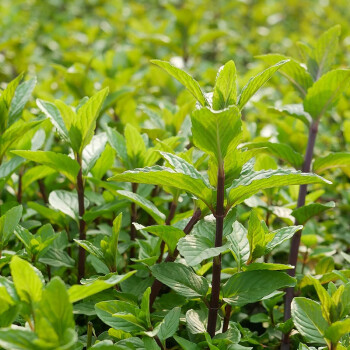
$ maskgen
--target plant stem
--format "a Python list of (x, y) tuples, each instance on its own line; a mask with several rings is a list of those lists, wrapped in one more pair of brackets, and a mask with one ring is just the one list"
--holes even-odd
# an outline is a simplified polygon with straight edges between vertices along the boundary
[(92, 322), (89, 321), (88, 323), (87, 330), (87, 344), (86, 349), (89, 349), (91, 347), (92, 343), (92, 336), (93, 326)]
[(48, 203), (48, 197), (47, 197), (45, 185), (43, 179), (38, 179), (38, 183), (40, 192), (43, 199), (46, 204)]
[[(212, 338), (215, 336), (216, 324), (219, 306), (220, 287), (221, 279), (221, 254), (217, 255), (219, 256), (214, 257), (213, 262), (212, 285), (212, 290), (208, 318), (208, 322), (207, 331)], [(217, 192), (217, 197), (216, 214), (215, 212), (216, 220), (216, 226), (215, 247), (220, 247), (222, 246), (224, 215), (224, 189), (225, 175), (224, 171), (223, 166), (219, 167), (218, 171)]]
[[(137, 221), (137, 210), (136, 205), (133, 201), (131, 204), (131, 218), (130, 237), (132, 241), (135, 241), (137, 235), (135, 226), (132, 223)], [(132, 246), (130, 252), (130, 258), (134, 258), (135, 256), (135, 248), (136, 247)], [(132, 192), (135, 193), (136, 193), (138, 186), (138, 184), (136, 183), (132, 183)]]
[(232, 306), (228, 304), (225, 307), (225, 313), (223, 327), (222, 332), (225, 333), (228, 329), (230, 317), (231, 316)]
[[(77, 154), (76, 159), (80, 167), (79, 172), (77, 176), (77, 191), (78, 197), (79, 217), (79, 240), (86, 240), (86, 224), (83, 218), (84, 213), (85, 215), (84, 196), (84, 186), (82, 174), (82, 160), (81, 155)], [(85, 273), (85, 269), (86, 253), (85, 249), (80, 246), (79, 247), (78, 270), (78, 282), (84, 277)]]
[[(186, 235), (190, 233), (196, 223), (200, 220), (201, 215), (201, 211), (198, 207), (198, 209), (196, 209), (193, 215), (186, 226), (183, 231)], [(151, 288), (150, 301), (150, 308), (152, 308), (153, 304), (161, 289), (163, 285), (163, 283), (157, 280), (155, 280)], [(165, 262), (174, 262), (179, 253), (179, 252), (176, 248), (171, 256), (170, 253), (165, 260)]]
[[(319, 120), (317, 119), (312, 122), (309, 129), (309, 134), (307, 147), (306, 152), (304, 157), (304, 161), (302, 169), (303, 172), (310, 172), (313, 156), (315, 143), (318, 131)], [(290, 276), (294, 277), (295, 275), (300, 243), (301, 239), (302, 230), (297, 231), (292, 238), (290, 249), (289, 260), (289, 264), (295, 267), (288, 272)], [(291, 316), (291, 304), (294, 297), (294, 287), (286, 288), (285, 302), (284, 315), (284, 320), (287, 321)], [(301, 185), (299, 188), (299, 192), (297, 204), (297, 208), (304, 206), (307, 193), (307, 185)], [(283, 341), (281, 346), (281, 350), (289, 349), (289, 334), (285, 334), (283, 337)]]
[(22, 168), (19, 170), (18, 183), (17, 200), (20, 205), (22, 202), (22, 182), (23, 170)]

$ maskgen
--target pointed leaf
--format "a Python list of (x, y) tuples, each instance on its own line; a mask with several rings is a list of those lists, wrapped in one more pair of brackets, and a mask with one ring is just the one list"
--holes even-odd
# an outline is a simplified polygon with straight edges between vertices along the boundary
[(151, 60), (152, 63), (162, 68), (169, 74), (179, 81), (183, 85), (187, 88), (187, 89), (195, 98), (202, 106), (207, 106), (208, 103), (197, 81), (186, 72), (174, 66), (167, 62), (159, 60)]
[(323, 212), (331, 208), (335, 208), (335, 204), (333, 201), (325, 204), (317, 203), (312, 203), (302, 207), (294, 209), (292, 213), (292, 215), (296, 218), (297, 222), (303, 225), (310, 219), (315, 216), (319, 215)]
[(317, 157), (314, 162), (313, 165), (313, 171), (317, 173), (320, 173), (328, 169), (332, 168), (349, 167), (350, 165), (350, 153), (348, 152), (339, 152), (335, 153), (331, 153), (326, 156), (322, 157)]

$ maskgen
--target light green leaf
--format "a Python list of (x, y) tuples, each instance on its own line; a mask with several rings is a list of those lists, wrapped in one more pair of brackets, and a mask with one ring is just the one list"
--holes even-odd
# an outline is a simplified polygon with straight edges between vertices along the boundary
[(317, 157), (314, 162), (312, 167), (314, 172), (319, 173), (320, 173), (327, 169), (334, 168), (349, 167), (350, 165), (350, 153), (348, 152), (339, 152), (335, 153), (331, 153), (326, 156), (322, 157)]
[(319, 215), (325, 211), (331, 208), (335, 208), (335, 203), (332, 201), (325, 204), (317, 203), (312, 203), (302, 207), (294, 209), (292, 213), (292, 215), (296, 218), (297, 222), (303, 225), (310, 219), (315, 216)]
[[(308, 64), (310, 70), (315, 80), (318, 80), (322, 75), (330, 70), (333, 64), (333, 62), (337, 53), (339, 38), (341, 31), (340, 25), (336, 25), (331, 28), (322, 34), (317, 41), (312, 54), (312, 59), (316, 60), (316, 64)], [(314, 67), (316, 69), (310, 69)]]
[(0, 346), (7, 350), (38, 350), (37, 346), (35, 343), (38, 337), (35, 333), (23, 327), (18, 327), (14, 326), (11, 328), (0, 328)]
[(206, 332), (206, 329), (205, 325), (202, 321), (200, 315), (195, 310), (191, 309), (187, 311), (186, 316), (186, 323), (189, 330), (192, 334), (202, 334)]
[(304, 160), (302, 155), (294, 150), (294, 149), (287, 144), (267, 142), (252, 142), (244, 144), (244, 147), (247, 147), (248, 149), (261, 148), (266, 148), (262, 151), (265, 151), (287, 162), (295, 168), (297, 169), (301, 168)]
[(13, 257), (10, 263), (11, 274), (15, 285), (16, 290), (21, 300), (22, 300), (28, 303), (34, 303), (40, 301), (42, 294), (43, 283), (41, 279), (38, 274), (37, 270), (27, 261), (23, 260), (17, 256), (13, 256)]
[(350, 326), (350, 318), (346, 318), (348, 319), (338, 321), (330, 325), (325, 331), (325, 337), (330, 340), (334, 344), (338, 344), (339, 341), (341, 337), (347, 334), (349, 334)]
[(36, 181), (47, 177), (57, 172), (56, 171), (56, 170), (52, 168), (45, 165), (39, 165), (31, 168), (25, 172), (22, 178), (22, 189), (24, 190), (31, 184)]
[(237, 89), (236, 82), (237, 78), (236, 69), (234, 62), (232, 60), (227, 62), (224, 66), (222, 66), (218, 72), (214, 89), (212, 106), (214, 110), (221, 110), (226, 108), (236, 103), (237, 93)]
[(312, 86), (313, 82), (312, 76), (310, 74), (300, 63), (292, 58), (283, 55), (277, 54), (268, 54), (266, 55), (256, 57), (263, 59), (266, 63), (271, 64), (275, 64), (282, 60), (289, 60), (289, 62), (282, 67), (279, 71), (282, 75), (286, 77), (296, 88), (302, 97), (306, 95), (307, 89)]
[(272, 270), (270, 271), (286, 270), (293, 269), (293, 266), (291, 265), (280, 264), (268, 263), (260, 263), (256, 262), (248, 265), (244, 266), (244, 271), (263, 270)]
[(93, 136), (90, 143), (84, 148), (83, 153), (82, 159), (83, 163), (83, 175), (87, 175), (89, 171), (93, 168), (96, 162), (99, 158), (101, 154), (104, 150), (107, 142), (107, 137), (106, 133), (100, 133), (100, 134)]
[(204, 278), (195, 274), (192, 269), (182, 264), (169, 262), (170, 263), (163, 263), (152, 266), (151, 269), (153, 276), (161, 282), (171, 288), (176, 292), (186, 297), (191, 298), (199, 297), (203, 296), (207, 293), (209, 286), (207, 280)]
[(326, 344), (323, 336), (328, 325), (327, 321), (323, 318), (322, 314), (321, 307), (318, 303), (312, 300), (306, 298), (300, 297), (293, 298), (292, 307), (292, 318), (295, 325), (299, 332), (310, 342), (320, 344)]
[(174, 338), (179, 345), (180, 345), (183, 350), (200, 350), (200, 348), (196, 344), (185, 339), (176, 335), (174, 335)]
[(236, 220), (232, 226), (233, 232), (225, 237), (230, 243), (230, 248), (233, 254), (235, 259), (238, 266), (238, 271), (240, 271), (241, 267), (248, 261), (250, 254), (249, 242), (247, 236), (247, 231), (243, 225)]
[(37, 151), (20, 150), (11, 152), (31, 161), (48, 166), (65, 175), (71, 182), (75, 183), (77, 175), (80, 169), (79, 164), (75, 160), (64, 154), (48, 151)]
[(185, 233), (180, 229), (173, 226), (161, 225), (156, 225), (158, 226), (153, 226), (143, 227), (142, 229), (159, 237), (166, 243), (168, 247), (170, 252), (173, 253), (175, 249), (180, 238), (185, 236)]
[(112, 273), (105, 276), (97, 279), (89, 283), (80, 285), (74, 285), (68, 290), (69, 298), (70, 302), (73, 303), (98, 293), (111, 287), (125, 280), (134, 274), (137, 271), (135, 270), (123, 275), (119, 275), (116, 273)]
[(144, 139), (135, 127), (130, 124), (127, 124), (124, 131), (125, 139), (125, 144), (128, 158), (130, 162), (132, 168), (144, 167), (144, 162), (146, 151), (147, 151)]
[(25, 161), (23, 158), (15, 156), (6, 162), (3, 162), (0, 166), (0, 179), (4, 179), (11, 175), (19, 166), (25, 162)]
[(347, 88), (349, 84), (350, 80), (350, 70), (342, 69), (338, 69), (329, 72), (324, 75), (317, 81), (313, 85), (307, 92), (307, 94), (303, 102), (304, 106), (304, 110), (310, 114), (315, 120), (320, 118), (328, 111), (336, 105), (338, 100), (342, 94)]
[(257, 210), (253, 209), (250, 214), (247, 237), (248, 239), (250, 250), (250, 254), (248, 262), (250, 262), (264, 255), (265, 249), (267, 242), (266, 238), (268, 233), (268, 230), (265, 223), (260, 221), (257, 214)]
[(73, 314), (73, 307), (69, 300), (65, 285), (61, 279), (55, 276), (47, 285), (42, 294), (42, 298), (37, 307), (35, 313), (35, 330), (41, 341), (44, 341), (48, 344), (52, 344), (53, 347), (65, 346), (71, 342), (71, 332), (74, 332), (75, 324)]
[(69, 140), (68, 131), (63, 118), (59, 109), (53, 103), (37, 99), (36, 103), (40, 110), (49, 118), (59, 134), (63, 139), (63, 140), (67, 141)]
[(98, 317), (105, 323), (112, 328), (126, 332), (137, 332), (145, 330), (145, 326), (139, 318), (139, 311), (137, 307), (133, 304), (123, 301), (119, 301), (114, 300), (110, 301), (104, 301), (100, 302), (95, 305), (95, 309)]
[(241, 306), (258, 301), (280, 288), (291, 287), (295, 286), (295, 279), (283, 272), (264, 270), (255, 270), (251, 271), (246, 271), (234, 274), (224, 285), (223, 290), (224, 300), (230, 304), (233, 305)]
[(188, 192), (203, 200), (209, 207), (212, 196), (212, 191), (200, 179), (194, 179), (190, 176), (179, 173), (172, 169), (160, 166), (153, 166), (140, 169), (136, 169), (124, 172), (124, 173), (116, 175), (109, 179), (109, 181), (121, 181), (139, 183), (155, 184), (163, 186), (174, 187)]
[(103, 261), (104, 260), (104, 256), (102, 250), (89, 241), (83, 240), (74, 239), (74, 241), (80, 245), (82, 247), (88, 252), (93, 255), (99, 259)]
[(193, 112), (191, 117), (192, 123), (192, 131), (194, 144), (203, 151), (216, 158), (219, 164), (223, 161), (229, 149), (229, 148), (236, 149), (241, 137), (241, 125), (240, 112), (236, 106), (230, 106), (229, 108), (219, 111), (215, 111), (208, 108), (204, 108), (198, 109)]
[(248, 82), (243, 88), (239, 97), (237, 105), (241, 110), (244, 106), (257, 91), (271, 78), (273, 74), (288, 62), (290, 60), (282, 60), (255, 76), (251, 78)]
[[(58, 210), (64, 213), (77, 221), (79, 218), (79, 207), (77, 194), (68, 191), (62, 190), (57, 190), (51, 192), (48, 199), (50, 204), (53, 208)], [(84, 199), (85, 209), (89, 205), (89, 201), (85, 198)]]
[(179, 81), (183, 85), (187, 88), (187, 89), (195, 98), (202, 106), (207, 106), (208, 102), (205, 97), (197, 81), (190, 76), (189, 74), (165, 61), (157, 60), (151, 60), (152, 63), (162, 68), (169, 74)]
[(264, 189), (271, 188), (293, 185), (324, 183), (330, 183), (329, 181), (315, 174), (303, 173), (299, 171), (278, 169), (279, 170), (266, 170), (255, 172), (249, 172), (233, 182), (232, 186), (228, 190), (228, 199), (229, 205), (237, 205), (254, 194)]
[(25, 106), (29, 100), (31, 96), (37, 81), (35, 77), (34, 77), (20, 84), (16, 89), (13, 99), (12, 99), (9, 111), (8, 118), (8, 125), (12, 125), (13, 123), (19, 119)]
[(3, 249), (7, 243), (10, 237), (14, 232), (21, 219), (22, 215), (23, 208), (21, 204), (12, 208), (7, 211), (0, 219), (0, 248)]
[(75, 125), (72, 124), (70, 131), (74, 126), (80, 131), (82, 144), (80, 146), (80, 152), (89, 144), (93, 136), (96, 125), (96, 121), (98, 117), (109, 90), (107, 87), (103, 89), (91, 97), (82, 107), (78, 109), (76, 121)]
[(115, 192), (122, 197), (130, 200), (135, 203), (143, 209), (151, 216), (152, 216), (157, 223), (160, 224), (164, 223), (165, 219), (165, 215), (161, 212), (158, 209), (152, 202), (139, 195), (135, 193), (129, 191), (119, 190)]
[[(281, 107), (277, 108), (271, 108), (269, 109), (280, 114), (290, 116), (300, 120), (308, 127), (309, 127), (312, 121), (312, 118), (310, 114), (304, 111), (304, 108), (302, 104), (292, 104), (288, 105), (285, 105)], [(306, 96), (306, 91), (305, 94)]]

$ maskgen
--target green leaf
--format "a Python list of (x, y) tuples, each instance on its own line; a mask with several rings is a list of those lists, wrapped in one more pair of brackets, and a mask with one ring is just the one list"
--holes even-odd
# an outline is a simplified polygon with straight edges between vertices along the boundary
[(314, 162), (312, 167), (314, 172), (319, 173), (331, 168), (349, 167), (350, 165), (350, 153), (348, 152), (338, 152), (336, 153), (331, 153), (324, 157), (317, 157)]
[(48, 151), (37, 151), (19, 150), (11, 152), (15, 154), (31, 161), (38, 162), (36, 163), (42, 164), (54, 169), (59, 172), (65, 175), (72, 183), (76, 183), (76, 178), (80, 168), (78, 162), (64, 154)]
[(130, 168), (129, 162), (126, 145), (126, 142), (123, 136), (117, 130), (107, 127), (107, 132), (108, 140), (113, 149), (117, 152), (117, 155), (121, 160), (123, 164), (126, 168)]
[[(270, 108), (270, 111), (271, 110), (282, 115), (285, 115), (290, 116), (302, 121), (308, 128), (312, 122), (312, 118), (310, 114), (304, 111), (304, 108), (302, 104), (291, 104), (289, 105), (285, 105), (279, 108)], [(306, 91), (305, 94), (306, 96)]]
[(255, 76), (251, 78), (248, 82), (243, 88), (239, 97), (237, 105), (241, 110), (244, 106), (257, 91), (271, 78), (273, 74), (288, 62), (290, 60), (282, 60)]
[(107, 137), (106, 133), (100, 133), (100, 134), (93, 136), (91, 141), (84, 149), (82, 158), (83, 162), (83, 175), (87, 175), (91, 169), (92, 169), (104, 150), (107, 142)]
[(38, 338), (35, 333), (25, 328), (21, 327), (14, 328), (0, 328), (0, 346), (7, 350), (39, 350), (35, 342)]
[(265, 249), (267, 242), (266, 237), (268, 233), (268, 230), (265, 223), (260, 221), (257, 214), (257, 209), (252, 209), (249, 220), (248, 232), (247, 236), (249, 244), (250, 249), (250, 253), (249, 257), (248, 262), (250, 262), (264, 255)]
[(237, 205), (254, 194), (264, 189), (271, 188), (293, 185), (324, 183), (330, 183), (329, 181), (315, 174), (303, 173), (299, 171), (279, 169), (277, 170), (266, 170), (255, 172), (249, 172), (233, 182), (232, 186), (228, 190), (228, 199), (229, 205)]
[(25, 106), (29, 100), (31, 96), (37, 81), (35, 77), (34, 77), (20, 84), (16, 89), (13, 99), (12, 99), (9, 111), (8, 118), (8, 125), (11, 125), (20, 118), (21, 115)]
[(161, 342), (163, 342), (167, 339), (173, 336), (177, 330), (179, 326), (179, 321), (180, 317), (181, 309), (180, 307), (176, 307), (171, 310), (171, 311), (167, 313), (161, 323), (156, 327), (158, 330), (157, 335), (159, 338)]
[(227, 62), (224, 66), (222, 66), (218, 72), (214, 89), (213, 96), (213, 101), (212, 105), (214, 110), (221, 110), (226, 108), (229, 106), (236, 104), (237, 92), (236, 80), (237, 80), (236, 68), (234, 63), (232, 60)]
[(25, 173), (22, 178), (22, 189), (24, 190), (31, 184), (36, 181), (47, 177), (52, 174), (56, 173), (56, 170), (52, 168), (45, 165), (39, 165), (31, 168), (27, 171)]
[(166, 243), (171, 253), (172, 254), (176, 248), (178, 242), (180, 238), (185, 236), (185, 233), (180, 229), (173, 226), (161, 225), (156, 225), (158, 226), (153, 226), (143, 227), (142, 229), (159, 237)]
[(195, 98), (203, 107), (209, 105), (197, 81), (190, 76), (189, 74), (165, 61), (157, 60), (151, 60), (152, 63), (162, 68), (169, 74), (179, 81), (180, 83), (186, 87), (186, 88)]
[(270, 253), (273, 249), (280, 245), (285, 241), (291, 238), (295, 233), (303, 228), (303, 227), (304, 226), (301, 225), (297, 226), (290, 226), (279, 229), (272, 232), (269, 234), (273, 237), (271, 241), (267, 243), (265, 250), (265, 254), (266, 254)]
[(180, 345), (183, 350), (200, 350), (200, 348), (196, 344), (185, 339), (176, 335), (174, 335), (174, 338), (179, 345)]
[(211, 189), (207, 187), (205, 183), (198, 179), (194, 179), (189, 175), (177, 172), (173, 169), (160, 166), (154, 166), (126, 171), (122, 174), (118, 174), (107, 180), (112, 181), (118, 181), (153, 184), (170, 187), (174, 187), (188, 192), (203, 200), (209, 207), (211, 201), (212, 195)]
[(291, 265), (280, 264), (268, 263), (260, 263), (257, 262), (244, 266), (244, 271), (263, 270), (269, 270), (273, 271), (280, 270), (286, 270), (293, 269), (293, 266)]
[(182, 264), (169, 262), (170, 263), (163, 263), (155, 265), (151, 267), (151, 271), (154, 277), (158, 280), (172, 289), (179, 294), (189, 298), (193, 298), (198, 297), (205, 296), (209, 288), (208, 281), (204, 278), (195, 274), (192, 269)]
[(137, 332), (145, 330), (145, 326), (139, 318), (139, 311), (137, 307), (133, 304), (123, 301), (117, 301), (114, 300), (110, 301), (104, 301), (100, 302), (95, 305), (95, 309), (98, 317), (105, 323), (109, 326), (115, 329), (120, 330), (127, 332)]
[(189, 266), (194, 266), (200, 264), (204, 260), (209, 259), (222, 253), (228, 249), (228, 245), (224, 245), (220, 247), (215, 247), (213, 240), (203, 236), (191, 235), (187, 235), (179, 240), (178, 247), (179, 253), (185, 258), (186, 262)]
[[(62, 138), (63, 140), (67, 141), (69, 140), (68, 131), (66, 125), (59, 109), (53, 103), (37, 99), (36, 102), (39, 109), (49, 118), (59, 134)], [(73, 110), (72, 113), (74, 113)]]
[(28, 303), (34, 303), (40, 301), (42, 294), (43, 283), (41, 279), (38, 274), (37, 270), (29, 263), (27, 261), (23, 260), (17, 256), (13, 256), (10, 265), (11, 273), (15, 287), (20, 299)]
[(109, 90), (107, 87), (103, 89), (91, 97), (82, 107), (78, 109), (76, 119), (74, 124), (72, 124), (70, 131), (74, 126), (80, 131), (81, 135), (81, 143), (79, 151), (81, 153), (84, 148), (89, 144), (94, 134), (94, 131), (96, 127), (96, 121), (98, 117)]
[(74, 239), (74, 241), (80, 245), (82, 247), (88, 252), (99, 259), (103, 261), (104, 260), (104, 256), (102, 250), (89, 241), (83, 240)]
[(3, 162), (0, 166), (0, 179), (5, 179), (9, 176), (21, 165), (26, 161), (22, 158), (17, 156), (12, 158), (6, 162)]
[[(51, 192), (48, 199), (49, 203), (53, 208), (58, 210), (64, 213), (74, 219), (79, 221), (79, 207), (77, 194), (68, 191), (62, 190), (57, 190)], [(85, 198), (84, 199), (85, 209), (89, 205), (89, 201)]]
[(321, 307), (318, 303), (312, 300), (306, 298), (300, 297), (293, 298), (292, 307), (292, 317), (295, 325), (299, 332), (310, 342), (320, 344), (326, 344), (323, 336), (328, 325), (327, 321), (323, 318), (322, 314)]
[(249, 240), (248, 242), (247, 231), (243, 225), (236, 220), (232, 226), (233, 232), (225, 237), (230, 243), (230, 248), (236, 261), (238, 268), (239, 272), (241, 268), (248, 260), (250, 255)]
[(248, 149), (261, 148), (265, 148), (265, 151), (287, 162), (295, 168), (297, 169), (301, 168), (304, 160), (302, 155), (294, 150), (294, 149), (287, 144), (267, 142), (252, 142), (244, 144), (244, 147), (247, 147)]
[(215, 111), (208, 108), (204, 108), (198, 109), (193, 112), (191, 117), (192, 123), (192, 131), (194, 144), (203, 151), (216, 158), (219, 165), (223, 161), (230, 147), (231, 148), (236, 148), (241, 138), (241, 124), (240, 112), (236, 106), (230, 106), (229, 108), (219, 111)]
[(315, 80), (318, 80), (322, 75), (330, 70), (337, 53), (339, 38), (341, 31), (340, 25), (336, 25), (323, 33), (317, 41), (313, 51), (311, 60), (312, 58), (316, 62), (311, 64), (308, 62), (309, 68)]
[(324, 334), (327, 339), (331, 340), (332, 344), (338, 344), (340, 338), (347, 334), (349, 334), (350, 326), (350, 317), (346, 319), (341, 321), (338, 321), (332, 324), (326, 329)]
[(75, 325), (73, 315), (73, 308), (69, 300), (65, 285), (59, 277), (54, 277), (47, 285), (42, 294), (42, 298), (35, 312), (35, 330), (41, 341), (44, 341), (48, 344), (52, 344), (52, 347), (57, 347), (67, 345), (72, 341), (71, 336), (71, 332), (74, 332)]
[(124, 131), (125, 139), (125, 144), (128, 158), (133, 169), (134, 168), (142, 167), (145, 165), (144, 162), (146, 151), (147, 151), (144, 139), (135, 127), (130, 124), (127, 124)]
[(313, 85), (307, 92), (307, 94), (303, 102), (304, 106), (304, 110), (310, 114), (312, 118), (316, 120), (320, 118), (328, 111), (336, 105), (343, 92), (347, 89), (350, 81), (350, 70), (342, 69), (338, 69), (329, 72), (324, 75), (317, 81)]
[(332, 201), (325, 204), (317, 203), (312, 203), (302, 207), (294, 209), (292, 213), (292, 215), (296, 218), (297, 222), (303, 225), (310, 219), (315, 216), (319, 215), (325, 211), (331, 208), (335, 208), (335, 203)]
[(233, 305), (241, 306), (258, 301), (280, 288), (291, 287), (295, 286), (295, 279), (283, 272), (266, 270), (255, 270), (251, 271), (246, 271), (234, 274), (223, 286), (223, 290), (224, 300), (230, 304)]
[(70, 302), (73, 303), (98, 293), (111, 287), (127, 279), (135, 273), (136, 273), (136, 270), (127, 273), (123, 275), (117, 275), (117, 273), (112, 273), (105, 276), (97, 279), (89, 283), (80, 285), (74, 285), (68, 290), (69, 298)]
[(271, 64), (275, 64), (282, 60), (289, 60), (288, 64), (283, 65), (283, 66), (279, 71), (282, 75), (288, 79), (296, 88), (302, 97), (306, 96), (307, 89), (312, 86), (313, 82), (312, 76), (310, 74), (300, 63), (292, 58), (283, 55), (277, 54), (266, 54), (268, 55), (258, 56), (256, 57), (263, 59), (266, 63)]
[(12, 208), (7, 211), (0, 219), (0, 248), (3, 249), (7, 243), (10, 237), (14, 232), (21, 219), (22, 215), (23, 209), (22, 205), (20, 205)]
[(152, 202), (139, 195), (135, 193), (129, 191), (119, 190), (115, 192), (120, 196), (124, 198), (128, 199), (135, 203), (143, 209), (159, 224), (160, 224), (164, 223), (165, 219), (165, 215), (161, 212), (158, 209)]
[(186, 312), (186, 323), (190, 333), (195, 334), (202, 334), (206, 332), (206, 328), (205, 325), (201, 319), (200, 315), (195, 310), (191, 309)]

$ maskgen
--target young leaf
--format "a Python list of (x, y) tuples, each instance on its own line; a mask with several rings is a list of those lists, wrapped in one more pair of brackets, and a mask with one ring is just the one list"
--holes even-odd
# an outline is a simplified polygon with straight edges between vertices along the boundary
[(318, 303), (312, 300), (305, 298), (301, 297), (297, 297), (293, 299), (291, 308), (292, 316), (295, 325), (299, 332), (310, 342), (320, 344), (326, 344), (324, 337), (325, 330), (327, 329), (328, 325), (327, 321), (323, 318), (322, 314), (321, 307)]
[(31, 264), (14, 255), (10, 263), (11, 274), (15, 285), (16, 290), (21, 300), (22, 300), (30, 304), (37, 302), (41, 300), (42, 294), (43, 283), (37, 271)]
[(124, 131), (125, 139), (125, 144), (128, 158), (130, 162), (132, 168), (136, 168), (144, 166), (144, 162), (146, 151), (147, 151), (144, 139), (135, 127), (130, 124), (127, 124)]
[(346, 318), (348, 319), (338, 321), (332, 324), (325, 330), (325, 334), (324, 334), (327, 339), (331, 340), (332, 344), (337, 344), (342, 336), (349, 334), (350, 326), (350, 318)]
[(161, 282), (171, 288), (176, 292), (186, 297), (191, 298), (205, 296), (207, 292), (209, 287), (208, 283), (206, 279), (195, 274), (192, 269), (182, 264), (169, 262), (170, 263), (163, 263), (152, 266), (151, 270), (154, 277)]
[(287, 63), (290, 61), (288, 60), (282, 60), (255, 76), (251, 78), (241, 91), (237, 104), (240, 110), (244, 107), (244, 106), (257, 91), (271, 78), (274, 73)]
[(219, 69), (214, 89), (212, 106), (214, 110), (221, 110), (226, 108), (232, 105), (236, 104), (237, 90), (236, 82), (237, 78), (235, 63), (231, 60), (229, 61), (223, 66)]
[(279, 229), (272, 232), (271, 231), (271, 235), (273, 235), (273, 237), (271, 241), (267, 243), (265, 250), (265, 254), (266, 254), (270, 253), (273, 249), (280, 245), (285, 241), (291, 238), (295, 233), (303, 228), (304, 227), (300, 225), (298, 226), (290, 226)]
[(312, 118), (316, 120), (320, 118), (328, 111), (335, 106), (338, 100), (342, 94), (347, 88), (350, 82), (350, 70), (342, 69), (338, 69), (329, 72), (324, 75), (317, 81), (313, 85), (308, 91), (306, 96), (303, 102), (304, 106), (304, 110), (310, 114)]
[(236, 106), (231, 106), (223, 111), (215, 111), (208, 108), (204, 108), (198, 109), (193, 112), (191, 117), (192, 123), (192, 131), (194, 144), (199, 148), (205, 152), (216, 158), (219, 164), (224, 160), (229, 148), (235, 148), (240, 141), (241, 133), (241, 125), (240, 112)]
[(37, 350), (38, 348), (35, 342), (39, 337), (33, 332), (23, 327), (11, 328), (0, 328), (0, 346), (7, 350)]
[(181, 309), (180, 307), (176, 307), (166, 314), (162, 322), (156, 327), (158, 331), (157, 335), (162, 343), (163, 342), (167, 339), (173, 336), (177, 330), (179, 326), (179, 321), (180, 317)]
[(208, 102), (205, 97), (197, 81), (190, 76), (189, 74), (165, 61), (157, 60), (151, 60), (152, 63), (162, 68), (169, 74), (179, 81), (183, 85), (187, 88), (187, 89), (195, 98), (202, 106), (207, 106)]
[(250, 250), (250, 255), (248, 261), (248, 263), (260, 257), (264, 254), (265, 250), (265, 246), (267, 242), (266, 239), (268, 232), (267, 226), (259, 220), (257, 212), (254, 208), (251, 212), (249, 220), (248, 233), (247, 237), (248, 239)]
[[(272, 111), (278, 113), (282, 115), (285, 115), (293, 117), (301, 121), (308, 127), (309, 127), (312, 121), (312, 118), (309, 113), (305, 112), (302, 104), (291, 104), (289, 105), (285, 105), (279, 108), (268, 108)], [(305, 94), (306, 96), (306, 91)]]

